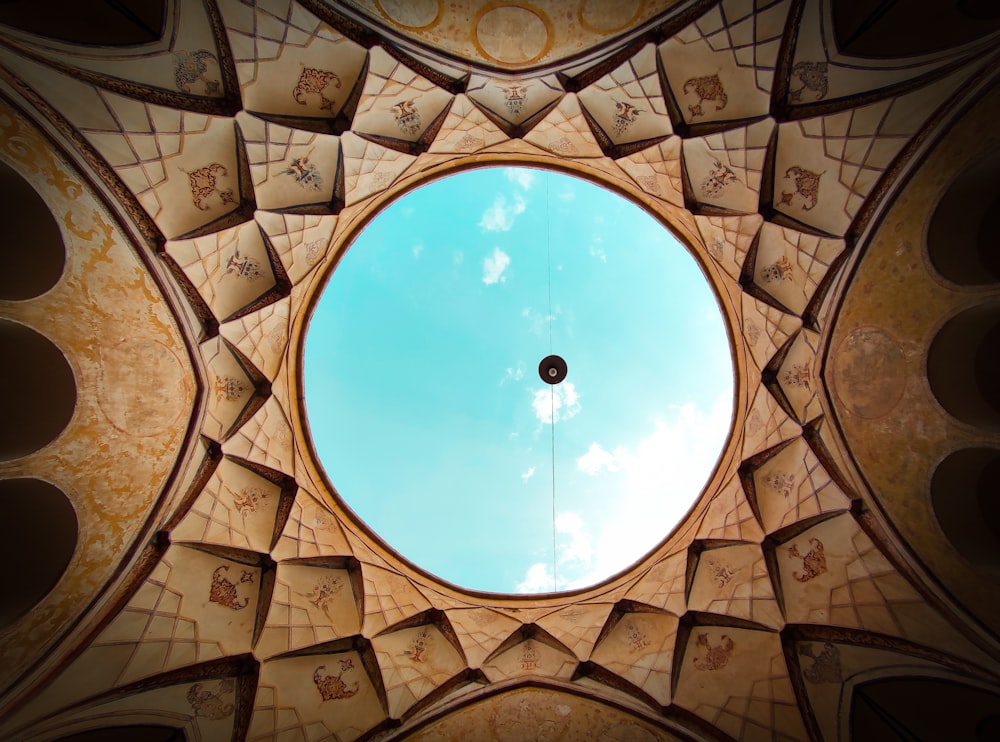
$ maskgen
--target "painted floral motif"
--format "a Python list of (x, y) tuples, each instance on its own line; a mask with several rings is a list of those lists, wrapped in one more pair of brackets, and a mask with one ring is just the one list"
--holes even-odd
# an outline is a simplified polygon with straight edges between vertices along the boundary
[(792, 277), (793, 267), (787, 256), (783, 255), (772, 264), (764, 268), (761, 273), (761, 279), (766, 283), (771, 283), (784, 280), (791, 281)]
[(175, 84), (178, 90), (188, 94), (192, 93), (192, 85), (203, 84), (205, 95), (218, 96), (221, 92), (221, 85), (219, 79), (212, 79), (206, 76), (210, 65), (218, 71), (218, 61), (215, 55), (206, 50), (202, 49), (194, 52), (182, 51), (175, 52)]
[(263, 489), (256, 487), (245, 487), (238, 493), (234, 493), (233, 498), (235, 506), (245, 522), (248, 516), (256, 512), (268, 495)]
[(757, 324), (751, 320), (746, 320), (744, 324), (744, 328), (746, 336), (751, 346), (756, 345), (759, 339), (761, 330)]
[(799, 206), (803, 211), (808, 211), (815, 207), (818, 201), (818, 192), (821, 176), (825, 173), (816, 173), (795, 165), (786, 171), (785, 178), (793, 180), (794, 192), (782, 191), (781, 204), (794, 205), (792, 200), (799, 196)]
[(747, 431), (750, 436), (756, 435), (763, 427), (763, 423), (759, 411), (755, 409), (751, 413), (748, 419), (747, 426)]
[(419, 632), (412, 640), (408, 649), (404, 650), (403, 654), (413, 662), (422, 663), (426, 660), (429, 649), (430, 639), (428, 631), (426, 629)]
[(214, 388), (215, 396), (217, 401), (238, 401), (248, 389), (242, 380), (233, 377), (216, 375)]
[(654, 175), (642, 175), (636, 177), (636, 181), (643, 189), (649, 193), (656, 195), (660, 194), (662, 191), (659, 184), (658, 178)]
[(233, 189), (219, 189), (218, 184), (218, 178), (228, 176), (228, 168), (217, 162), (187, 173), (192, 197), (193, 204), (201, 211), (209, 210), (209, 206), (204, 205), (204, 201), (214, 194), (218, 194), (221, 204), (235, 204), (235, 197)]
[(614, 101), (615, 105), (614, 124), (613, 128), (616, 136), (623, 136), (631, 126), (637, 119), (639, 115), (645, 109), (640, 109), (625, 101)]
[(715, 238), (708, 244), (707, 248), (711, 256), (718, 261), (722, 260), (724, 256), (724, 247), (725, 243), (719, 238)]
[(826, 683), (841, 683), (843, 679), (839, 651), (836, 646), (828, 642), (824, 642), (823, 647), (819, 654), (815, 654), (815, 644), (805, 644), (799, 647), (800, 655), (814, 659), (812, 665), (808, 668), (803, 669), (803, 675), (809, 682), (817, 684)]
[(215, 692), (204, 689), (202, 683), (195, 683), (188, 690), (186, 697), (196, 717), (200, 717), (211, 720), (220, 720), (231, 716), (234, 710), (234, 704), (223, 700), (222, 696), (233, 693), (236, 685), (232, 679), (220, 681)]
[[(230, 570), (228, 565), (220, 565), (213, 572), (209, 596), (209, 601), (234, 610), (243, 610), (249, 603), (249, 597), (243, 596), (241, 604), (237, 585), (226, 578), (225, 574)], [(240, 583), (253, 583), (253, 573), (242, 569)]]
[(226, 269), (225, 274), (234, 276), (252, 282), (261, 276), (260, 262), (247, 256), (241, 255), (238, 247), (236, 247), (233, 254), (226, 263)]
[(571, 156), (577, 153), (577, 148), (568, 137), (564, 136), (549, 142), (549, 148), (553, 153), (565, 156)]
[(633, 623), (628, 623), (625, 628), (626, 634), (626, 639), (631, 652), (635, 653), (649, 646), (650, 643), (646, 633)]
[(696, 644), (701, 650), (701, 657), (695, 657), (692, 662), (698, 670), (713, 671), (721, 669), (727, 665), (734, 647), (733, 641), (726, 635), (722, 635), (720, 645), (712, 646), (709, 642), (707, 632), (699, 635)]
[(483, 139), (475, 136), (469, 133), (465, 133), (454, 146), (457, 151), (468, 152), (474, 151), (483, 147), (485, 143)]
[(350, 687), (343, 679), (344, 673), (354, 669), (353, 659), (339, 660), (340, 671), (336, 676), (326, 673), (326, 665), (321, 665), (314, 670), (313, 681), (317, 688), (323, 701), (336, 700), (349, 698), (357, 694), (361, 685), (356, 679)]
[(776, 493), (781, 495), (786, 499), (790, 496), (792, 488), (795, 483), (795, 478), (794, 474), (779, 472), (773, 472), (765, 476), (764, 482), (773, 489)]
[(310, 592), (303, 595), (311, 604), (322, 611), (326, 615), (328, 619), (332, 619), (330, 612), (330, 601), (343, 590), (343, 582), (341, 578), (331, 575), (325, 575), (319, 579)]
[(795, 543), (788, 550), (788, 558), (801, 558), (803, 563), (803, 573), (793, 572), (793, 577), (800, 582), (807, 582), (820, 575), (827, 572), (826, 561), (823, 544), (818, 538), (810, 538), (809, 542), (812, 546), (811, 550), (804, 555), (800, 554)]
[(317, 264), (324, 254), (327, 242), (321, 239), (312, 241), (306, 244), (306, 261), (308, 265), (313, 266)]
[(392, 111), (399, 129), (404, 133), (412, 136), (419, 131), (421, 122), (420, 116), (414, 99), (405, 101), (401, 101), (391, 107)]
[(781, 381), (785, 386), (796, 387), (801, 387), (807, 389), (811, 389), (811, 370), (807, 364), (793, 364), (791, 367), (783, 371), (781, 375)]
[(527, 91), (528, 85), (521, 82), (511, 82), (506, 85), (501, 87), (505, 100), (505, 106), (511, 116), (518, 116), (522, 113), (523, 107), (527, 99)]
[(807, 89), (815, 94), (814, 100), (820, 100), (828, 94), (828, 80), (827, 76), (828, 66), (826, 62), (813, 62), (803, 61), (795, 64), (792, 69), (792, 76), (797, 78), (802, 84), (798, 89), (788, 91), (791, 102), (800, 102), (803, 92)]
[(701, 103), (708, 101), (716, 103), (715, 112), (727, 107), (728, 99), (718, 74), (713, 74), (707, 76), (690, 78), (684, 83), (683, 90), (685, 95), (689, 94), (692, 88), (699, 99), (696, 104), (687, 105), (692, 118), (705, 115)]
[(300, 187), (317, 191), (321, 189), (323, 181), (317, 167), (314, 163), (310, 163), (308, 153), (307, 155), (293, 159), (286, 169), (282, 170), (281, 174), (291, 176)]
[(710, 562), (709, 564), (717, 585), (720, 588), (725, 587), (732, 579), (735, 576), (736, 572), (731, 566), (725, 563)]
[(342, 83), (340, 78), (333, 72), (309, 67), (304, 67), (292, 92), (294, 100), (300, 105), (306, 106), (308, 102), (306, 95), (317, 95), (320, 100), (320, 110), (325, 110), (333, 114), (337, 113), (334, 109), (335, 101), (323, 94), (331, 84), (336, 89), (341, 88)]
[(726, 188), (730, 185), (739, 182), (738, 178), (731, 168), (723, 164), (720, 160), (715, 159), (708, 175), (701, 185), (701, 191), (702, 195), (708, 198), (717, 198), (722, 195)]
[(531, 642), (525, 644), (521, 654), (520, 662), (522, 670), (528, 671), (537, 669), (539, 665), (539, 660), (537, 652), (534, 646)]

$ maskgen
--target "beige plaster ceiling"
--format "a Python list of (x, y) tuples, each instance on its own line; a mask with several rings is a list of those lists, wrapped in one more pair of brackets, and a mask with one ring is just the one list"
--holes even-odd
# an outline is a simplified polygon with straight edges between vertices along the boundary
[[(839, 50), (830, 28), (835, 5), (821, 0), (699, 3), (351, 3), (173, 0), (159, 41), (119, 48), (74, 44), (0, 26), (0, 159), (43, 198), (65, 245), (65, 267), (54, 286), (33, 297), (0, 297), (0, 321), (25, 325), (60, 350), (72, 369), (76, 398), (71, 421), (36, 451), (0, 451), (0, 478), (47, 481), (65, 495), (78, 518), (78, 545), (54, 589), (0, 631), (0, 735), (12, 739), (57, 739), (107, 727), (158, 725), (183, 729), (188, 739), (840, 739), (858, 730), (877, 736), (899, 686), (933, 697), (945, 686), (965, 689), (949, 707), (963, 724), (989, 724), (1000, 712), (1000, 604), (994, 599), (999, 535), (970, 559), (937, 524), (932, 482), (938, 461), (968, 447), (1000, 451), (1000, 427), (958, 419), (930, 389), (925, 355), (950, 315), (1000, 301), (996, 276), (971, 288), (941, 276), (927, 250), (928, 223), (953, 179), (998, 150), (997, 35), (971, 36), (903, 58), (858, 58)], [(737, 379), (733, 429), (715, 472), (689, 516), (644, 560), (599, 586), (568, 594), (528, 597), (470, 593), (423, 573), (382, 543), (340, 502), (312, 452), (302, 404), (301, 356), (308, 313), (342, 249), (382, 205), (432, 177), (487, 163), (519, 163), (577, 173), (634, 199), (684, 240), (714, 287), (729, 326)], [(549, 18), (543, 39), (524, 13)], [(11, 569), (30, 569), (32, 556), (21, 549)]]

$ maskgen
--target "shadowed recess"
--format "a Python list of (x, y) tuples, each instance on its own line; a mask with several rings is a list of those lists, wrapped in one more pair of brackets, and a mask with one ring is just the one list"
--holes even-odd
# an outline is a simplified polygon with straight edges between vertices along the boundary
[(7, 573), (4, 599), (0, 604), (0, 627), (9, 625), (19, 619), (43, 598), (58, 582), (70, 561), (76, 546), (78, 535), (77, 517), (74, 508), (63, 492), (50, 483), (32, 478), (0, 479), (0, 503), (6, 516), (0, 521), (0, 551), (5, 563), (14, 566)]
[(0, 401), (0, 419), (5, 420), (0, 432), (0, 460), (12, 459), (34, 452), (54, 440), (64, 429), (72, 417), (77, 397), (76, 383), (71, 369), (63, 353), (49, 339), (32, 329), (10, 321), (0, 321), (0, 358), (4, 359), (3, 369), (0, 375), (3, 391)]

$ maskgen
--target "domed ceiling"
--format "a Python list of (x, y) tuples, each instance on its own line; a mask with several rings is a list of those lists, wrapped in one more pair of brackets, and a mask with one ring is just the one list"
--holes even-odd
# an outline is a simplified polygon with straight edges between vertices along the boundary
[[(996, 13), (974, 1), (942, 9), (902, 0), (866, 14), (827, 0), (497, 3), (166, 0), (161, 17), (109, 3), (81, 21), (68, 3), (52, 5), (51, 34), (37, 9), (18, 2), (0, 9), (0, 155), (12, 280), (0, 284), (0, 341), (5, 361), (5, 434), (0, 443), (0, 496), (13, 514), (2, 528), (9, 608), (0, 613), (0, 734), (6, 739), (485, 739), (831, 739), (994, 738), (1000, 718), (1000, 515), (1000, 407), (993, 388), (1000, 309), (995, 239), (1000, 102)], [(464, 591), (414, 567), (356, 518), (319, 467), (305, 418), (301, 359), (308, 316), (341, 253), (381, 208), (420, 184), (472, 166), (502, 164), (554, 169), (583, 177), (636, 201), (686, 244), (718, 296), (731, 336), (736, 389), (732, 430), (704, 493), (682, 522), (639, 562), (591, 589), (534, 597)], [(886, 44), (919, 13), (937, 31)]]

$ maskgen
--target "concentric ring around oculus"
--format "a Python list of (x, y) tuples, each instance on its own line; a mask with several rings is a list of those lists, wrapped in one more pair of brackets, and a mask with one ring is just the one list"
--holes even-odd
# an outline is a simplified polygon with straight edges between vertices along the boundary
[(566, 378), (568, 372), (568, 368), (564, 359), (557, 355), (549, 355), (540, 362), (538, 369), (540, 378), (546, 383), (553, 385), (560, 383)]

